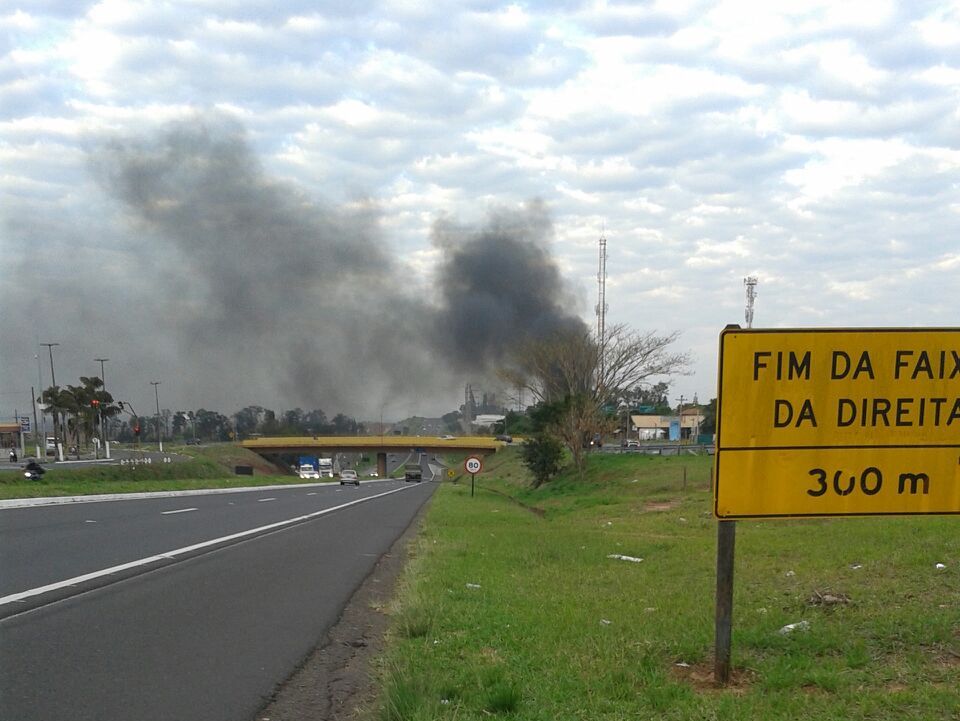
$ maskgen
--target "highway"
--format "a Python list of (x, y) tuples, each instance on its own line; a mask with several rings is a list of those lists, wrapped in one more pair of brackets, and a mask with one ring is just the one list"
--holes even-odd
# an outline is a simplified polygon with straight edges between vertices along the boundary
[(0, 510), (0, 716), (23, 721), (165, 719), (216, 721), (250, 719), (274, 690), (321, 639), (361, 581), (410, 522), (436, 486), (385, 480), (353, 486), (314, 486)]

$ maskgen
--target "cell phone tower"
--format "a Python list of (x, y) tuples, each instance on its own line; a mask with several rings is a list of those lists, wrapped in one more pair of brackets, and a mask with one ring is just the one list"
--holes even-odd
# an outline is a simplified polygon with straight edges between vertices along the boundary
[(753, 276), (747, 276), (743, 281), (746, 288), (746, 297), (745, 320), (747, 328), (753, 328), (754, 309), (754, 305), (757, 294), (756, 291), (756, 286), (758, 282), (757, 278)]
[(605, 298), (605, 286), (607, 274), (606, 270), (607, 250), (607, 242), (604, 231), (599, 239), (599, 268), (597, 277), (598, 279), (598, 302), (596, 307), (597, 323), (597, 340), (600, 347), (604, 347), (605, 335), (605, 315), (609, 308)]

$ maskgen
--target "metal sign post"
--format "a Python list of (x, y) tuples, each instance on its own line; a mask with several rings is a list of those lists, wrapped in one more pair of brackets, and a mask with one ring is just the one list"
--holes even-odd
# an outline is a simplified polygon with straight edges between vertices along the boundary
[(475, 456), (466, 457), (464, 464), (464, 468), (471, 476), (471, 497), (473, 497), (475, 493), (475, 476), (482, 471), (482, 461), (480, 457)]
[(718, 532), (715, 680), (721, 685), (729, 681), (735, 520), (760, 519), (881, 515), (960, 514), (960, 496), (956, 489), (957, 464), (960, 457), (960, 328), (767, 329), (759, 330), (728, 326), (720, 335), (717, 407), (717, 440), (714, 471), (714, 512), (719, 521)]

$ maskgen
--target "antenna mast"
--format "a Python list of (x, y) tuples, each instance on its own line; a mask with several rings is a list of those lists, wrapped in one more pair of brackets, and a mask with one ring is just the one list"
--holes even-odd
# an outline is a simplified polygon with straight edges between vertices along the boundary
[(607, 249), (607, 241), (603, 232), (599, 239), (599, 268), (597, 277), (598, 279), (598, 302), (596, 307), (597, 323), (597, 338), (599, 346), (603, 348), (605, 340), (605, 316), (609, 307), (605, 299), (605, 286), (607, 274), (606, 269)]
[(757, 295), (756, 290), (758, 279), (753, 276), (747, 276), (743, 281), (746, 288), (746, 297), (745, 320), (747, 328), (753, 328), (754, 308), (755, 299)]
[(599, 240), (598, 298), (596, 309), (597, 319), (597, 345), (599, 353), (598, 364), (599, 376), (597, 380), (601, 386), (605, 384), (605, 369), (604, 365), (605, 355), (605, 318), (608, 307), (605, 297), (607, 246), (604, 229), (603, 228)]

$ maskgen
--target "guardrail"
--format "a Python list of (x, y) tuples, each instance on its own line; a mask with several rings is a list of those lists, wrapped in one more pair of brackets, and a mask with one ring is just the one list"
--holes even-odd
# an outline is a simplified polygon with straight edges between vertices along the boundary
[(610, 447), (604, 446), (603, 450), (608, 452), (667, 456), (694, 455), (715, 455), (715, 447), (711, 444), (651, 444), (628, 448), (616, 446)]

